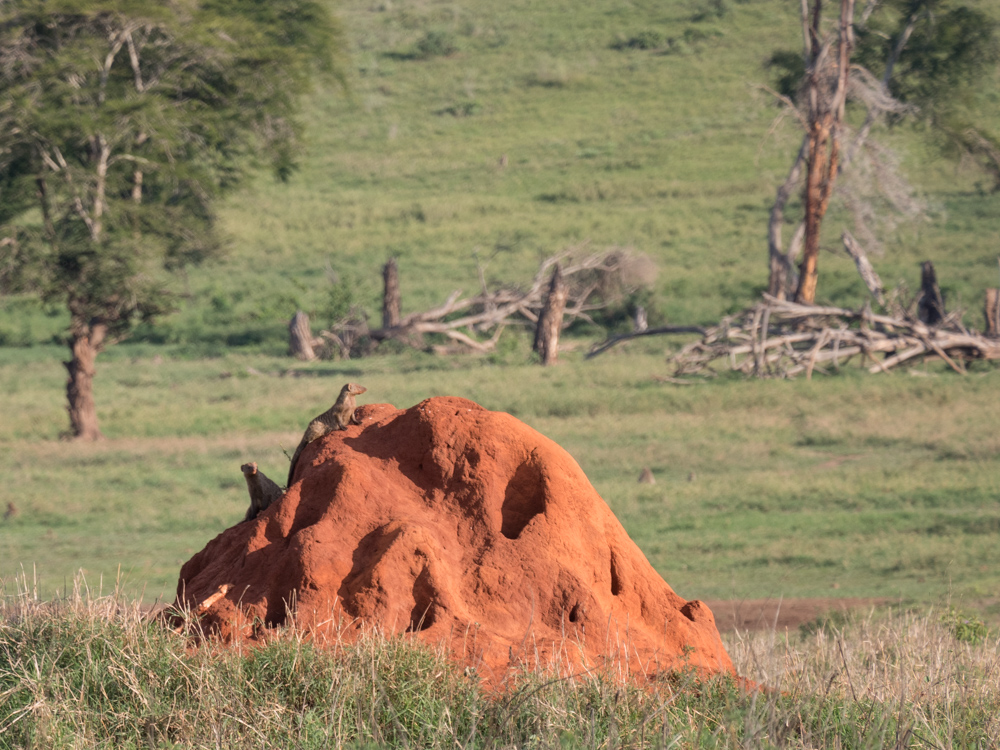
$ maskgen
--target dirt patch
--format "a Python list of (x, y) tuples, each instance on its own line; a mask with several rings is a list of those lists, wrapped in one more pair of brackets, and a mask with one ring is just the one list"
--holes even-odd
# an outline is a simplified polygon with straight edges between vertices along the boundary
[(866, 611), (872, 608), (884, 606), (896, 600), (885, 598), (803, 598), (799, 599), (713, 600), (705, 602), (714, 613), (717, 626), (721, 631), (744, 630), (790, 630), (834, 613), (845, 613), (853, 611)]

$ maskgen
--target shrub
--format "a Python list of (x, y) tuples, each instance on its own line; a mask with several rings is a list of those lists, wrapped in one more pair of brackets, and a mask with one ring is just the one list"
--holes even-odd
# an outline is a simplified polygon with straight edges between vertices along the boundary
[(660, 49), (669, 46), (670, 42), (668, 38), (660, 32), (656, 30), (648, 29), (628, 38), (620, 37), (611, 44), (611, 48), (618, 50), (640, 49), (641, 50)]
[(415, 44), (413, 57), (417, 59), (427, 59), (433, 57), (448, 56), (458, 51), (453, 35), (448, 32), (439, 30), (430, 30)]
[(949, 607), (947, 611), (941, 616), (941, 621), (950, 631), (958, 641), (975, 645), (982, 643), (989, 635), (989, 630), (985, 623), (976, 617), (967, 615), (963, 612), (953, 607)]

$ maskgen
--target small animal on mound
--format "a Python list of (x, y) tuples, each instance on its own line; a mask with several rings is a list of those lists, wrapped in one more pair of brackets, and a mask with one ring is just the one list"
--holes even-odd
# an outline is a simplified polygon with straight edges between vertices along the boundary
[(355, 417), (356, 402), (355, 396), (365, 393), (367, 388), (353, 383), (348, 383), (343, 386), (335, 403), (330, 409), (313, 419), (309, 424), (291, 460), (288, 477), (287, 485), (291, 486), (296, 466), (301, 453), (309, 443), (336, 430), (346, 430), (349, 424), (361, 424)]
[(5, 521), (10, 520), (16, 517), (19, 512), (17, 506), (12, 502), (8, 502), (6, 510), (3, 516)]
[(284, 492), (280, 487), (264, 474), (258, 470), (257, 463), (253, 462), (240, 466), (246, 480), (251, 502), (244, 519), (246, 521), (254, 519), (258, 515), (283, 496)]

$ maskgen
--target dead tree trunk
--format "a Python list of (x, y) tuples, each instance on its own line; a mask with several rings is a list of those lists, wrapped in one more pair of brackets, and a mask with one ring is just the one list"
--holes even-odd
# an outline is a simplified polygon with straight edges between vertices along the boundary
[(921, 291), (918, 306), (918, 319), (928, 325), (935, 325), (945, 318), (945, 309), (942, 295), (936, 279), (935, 269), (930, 261), (925, 261), (921, 267)]
[[(807, 79), (806, 94), (808, 103), (807, 126), (808, 147), (805, 198), (805, 241), (796, 301), (801, 304), (814, 304), (818, 277), (817, 266), (821, 223), (828, 207), (838, 169), (841, 135), (847, 92), (850, 54), (853, 46), (853, 22), (854, 0), (841, 0), (836, 60), (830, 59), (831, 44), (821, 41), (820, 30), (822, 0), (815, 0), (806, 38)], [(803, 13), (808, 6), (803, 2)]]
[(299, 309), (289, 323), (289, 338), (290, 354), (300, 360), (311, 361), (317, 358), (313, 348), (313, 339), (310, 327), (309, 316)]
[(884, 308), (886, 303), (882, 281), (872, 266), (864, 250), (849, 231), (845, 231), (842, 235), (842, 239), (845, 249), (855, 262), (858, 272), (873, 298)]
[(102, 323), (91, 324), (82, 320), (74, 320), (71, 325), (69, 345), (71, 350), (71, 359), (64, 363), (69, 375), (67, 383), (67, 408), (70, 420), (69, 438), (83, 440), (94, 441), (104, 439), (99, 427), (93, 390), (93, 379), (96, 373), (95, 365), (96, 357), (101, 350), (107, 333), (107, 326)]
[(383, 297), (382, 328), (389, 329), (398, 326), (401, 318), (401, 303), (397, 261), (393, 258), (386, 262), (383, 268), (384, 292)]
[(640, 333), (648, 330), (648, 316), (644, 306), (637, 306), (634, 318), (634, 331)]
[(986, 326), (986, 336), (993, 338), (1000, 338), (1000, 289), (996, 288), (988, 288), (986, 291), (986, 297), (984, 311)]
[(808, 148), (808, 138), (804, 138), (802, 145), (794, 163), (784, 183), (779, 187), (770, 214), (768, 230), (769, 260), (769, 294), (778, 299), (784, 300), (788, 294), (790, 277), (792, 273), (791, 262), (798, 251), (796, 247), (796, 237), (793, 237), (787, 255), (782, 248), (782, 229), (784, 221), (784, 209), (793, 191), (799, 183)]
[(568, 288), (563, 280), (560, 266), (556, 264), (551, 279), (543, 307), (537, 323), (533, 349), (540, 355), (542, 365), (550, 365), (555, 364), (557, 359), (559, 338), (561, 331), (563, 315), (568, 296)]

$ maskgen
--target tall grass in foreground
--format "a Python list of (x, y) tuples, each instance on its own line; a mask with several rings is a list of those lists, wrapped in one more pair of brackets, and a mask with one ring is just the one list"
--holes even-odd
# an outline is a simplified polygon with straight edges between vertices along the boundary
[(749, 691), (731, 678), (700, 679), (694, 674), (672, 674), (640, 688), (595, 673), (560, 680), (542, 672), (526, 674), (516, 685), (498, 692), (485, 689), (476, 676), (449, 662), (438, 652), (398, 639), (371, 637), (351, 646), (320, 648), (293, 631), (257, 648), (192, 647), (189, 641), (148, 618), (137, 603), (115, 595), (95, 598), (77, 590), (62, 600), (44, 603), (20, 591), (0, 604), (0, 748), (66, 747), (304, 747), (380, 746), (441, 748), (494, 747), (994, 747), (1000, 740), (1000, 659), (995, 637), (967, 644), (936, 615), (898, 613), (860, 619), (786, 638), (775, 633), (731, 638), (730, 649), (740, 673), (768, 687)]

